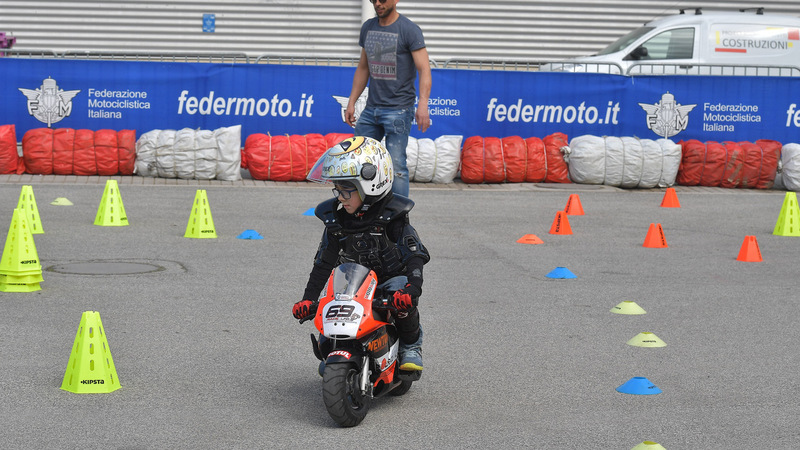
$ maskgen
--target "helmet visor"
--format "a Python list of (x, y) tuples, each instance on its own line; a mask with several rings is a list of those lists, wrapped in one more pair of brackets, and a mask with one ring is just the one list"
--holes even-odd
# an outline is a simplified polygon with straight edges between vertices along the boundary
[(306, 178), (309, 181), (321, 183), (329, 183), (331, 182), (322, 177), (325, 155), (323, 155), (314, 165), (310, 170)]
[(360, 147), (363, 142), (363, 138), (357, 137), (346, 140), (327, 150), (318, 160), (311, 169), (306, 178), (307, 180), (320, 183), (333, 183), (339, 180), (358, 180), (361, 169), (361, 161), (354, 156), (353, 152)]

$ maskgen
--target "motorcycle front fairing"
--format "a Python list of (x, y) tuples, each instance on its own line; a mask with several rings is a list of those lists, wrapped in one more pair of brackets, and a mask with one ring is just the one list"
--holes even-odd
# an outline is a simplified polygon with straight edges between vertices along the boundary
[(323, 325), (322, 334), (327, 337), (333, 339), (356, 339), (359, 331), (360, 319), (364, 314), (364, 308), (361, 304), (351, 301), (340, 301), (336, 300), (328, 303), (322, 309)]
[(322, 335), (332, 339), (357, 339), (368, 335), (375, 330), (387, 324), (372, 316), (372, 302), (377, 286), (377, 277), (374, 272), (363, 266), (355, 263), (344, 263), (333, 270), (323, 292), (315, 319), (315, 325)]

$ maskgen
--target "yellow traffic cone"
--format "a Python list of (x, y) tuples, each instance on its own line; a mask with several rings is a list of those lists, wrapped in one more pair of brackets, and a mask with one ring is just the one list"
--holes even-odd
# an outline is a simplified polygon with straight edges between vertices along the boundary
[(109, 393), (121, 388), (99, 312), (94, 311), (85, 311), (82, 316), (74, 342), (61, 387), (61, 389), (78, 394), (89, 393)]
[(184, 236), (187, 238), (217, 238), (213, 220), (210, 210), (206, 190), (197, 190), (194, 201), (191, 213)]
[(795, 192), (786, 192), (781, 211), (780, 211), (778, 220), (773, 231), (773, 235), (790, 236), (800, 236), (800, 208), (798, 205), (797, 197)]
[(41, 290), (39, 283), (43, 281), (42, 276), (42, 270), (33, 238), (24, 213), (16, 208), (13, 213), (3, 253), (0, 259), (0, 291), (7, 292), (29, 292)]
[(128, 220), (116, 180), (107, 180), (94, 223), (94, 225), (105, 226), (125, 226), (129, 225)]
[(44, 232), (40, 218), (38, 209), (33, 191), (32, 186), (28, 185), (24, 185), (22, 188), (17, 207), (19, 209), (24, 213), (32, 234), (43, 234)]

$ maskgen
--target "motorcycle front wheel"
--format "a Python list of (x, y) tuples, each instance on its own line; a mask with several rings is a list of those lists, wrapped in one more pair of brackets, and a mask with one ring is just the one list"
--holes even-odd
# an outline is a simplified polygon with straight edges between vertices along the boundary
[(332, 364), (326, 365), (323, 376), (323, 399), (327, 410), (332, 419), (341, 426), (350, 427), (358, 425), (365, 417), (369, 409), (370, 398), (361, 391), (359, 385), (360, 374), (357, 366), (350, 364)]

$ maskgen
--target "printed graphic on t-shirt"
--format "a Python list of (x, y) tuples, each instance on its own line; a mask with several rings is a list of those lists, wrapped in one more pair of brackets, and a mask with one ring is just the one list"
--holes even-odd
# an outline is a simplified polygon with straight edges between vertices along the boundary
[(393, 80), (397, 79), (397, 52), (398, 34), (385, 32), (369, 31), (365, 41), (365, 50), (368, 58), (370, 74), (374, 79)]

